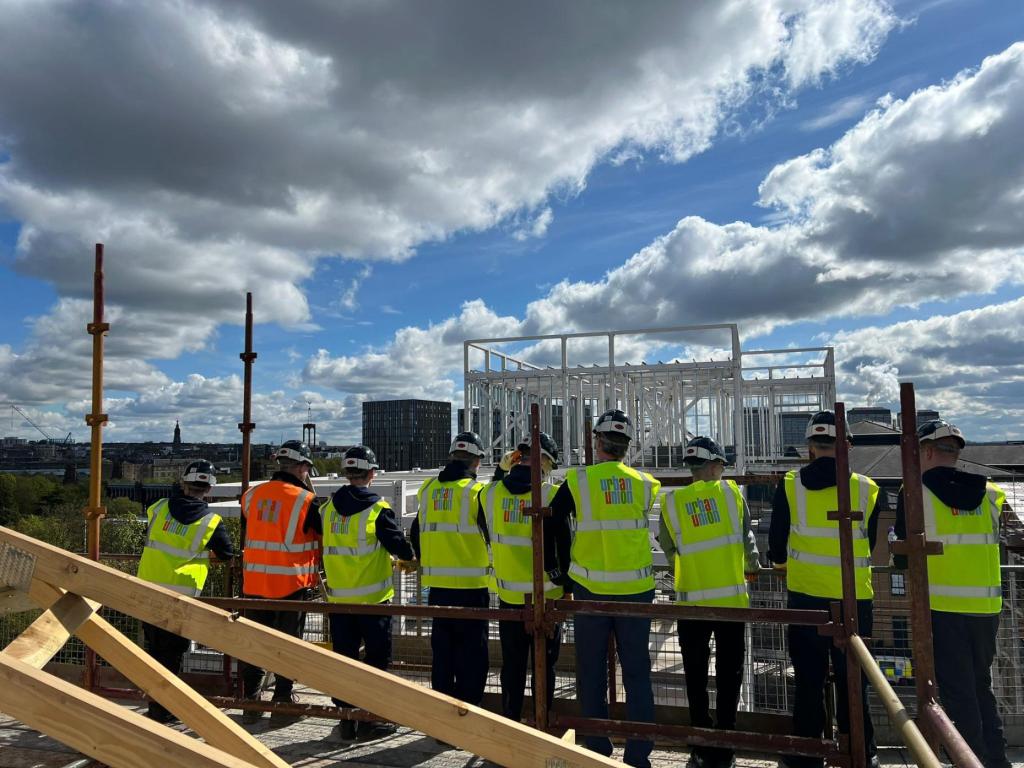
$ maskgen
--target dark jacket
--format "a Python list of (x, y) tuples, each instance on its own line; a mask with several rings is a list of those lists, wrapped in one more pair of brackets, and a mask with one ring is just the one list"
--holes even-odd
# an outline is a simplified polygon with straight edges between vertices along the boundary
[[(771, 562), (781, 564), (788, 560), (788, 541), (791, 523), (789, 504), (786, 495), (784, 482), (780, 481), (776, 488), (770, 525), (768, 557)], [(800, 481), (809, 490), (822, 490), (836, 485), (836, 463), (833, 457), (821, 457), (800, 468)], [(872, 552), (876, 544), (879, 515), (883, 494), (879, 492), (875, 505), (869, 517), (868, 528), (869, 546)]]
[[(935, 467), (922, 474), (922, 482), (924, 487), (931, 491), (943, 504), (960, 509), (972, 510), (980, 506), (985, 497), (988, 479), (982, 475), (964, 472), (952, 467)], [(895, 528), (895, 533), (898, 540), (906, 540), (906, 524), (903, 489), (901, 488), (897, 502)], [(907, 559), (905, 555), (894, 555), (894, 565), (904, 570), (907, 566)]]
[[(482, 594), (487, 594), (487, 588), (458, 589), (434, 587), (430, 587), (430, 594), (428, 600), (429, 604), (478, 606)], [(443, 468), (438, 477), (439, 482), (450, 482), (467, 478), (477, 477), (464, 462), (457, 460), (452, 460)], [(420, 540), (419, 517), (418, 513), (412, 524), (409, 534), (409, 539), (417, 559), (421, 557)], [(478, 508), (477, 524), (486, 542), (490, 542), (483, 510)]]
[[(375, 535), (385, 550), (400, 560), (414, 560), (414, 553), (412, 548), (396, 518), (394, 511), (390, 508), (384, 508), (377, 517), (375, 525)], [(380, 500), (380, 496), (368, 488), (345, 484), (332, 495), (331, 500), (339, 515), (346, 517), (360, 513)], [(318, 511), (315, 530), (322, 535), (322, 517)]]
[[(168, 502), (169, 515), (178, 522), (185, 525), (192, 525), (208, 513), (208, 505), (205, 500), (183, 495), (170, 498)], [(215, 529), (205, 549), (212, 551), (220, 559), (225, 560), (235, 557), (237, 553), (234, 548), (224, 522), (222, 520)]]

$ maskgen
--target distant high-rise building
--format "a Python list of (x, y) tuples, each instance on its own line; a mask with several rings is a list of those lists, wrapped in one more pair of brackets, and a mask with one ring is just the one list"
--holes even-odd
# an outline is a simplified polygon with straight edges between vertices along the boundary
[(181, 434), (180, 423), (176, 420), (175, 428), (174, 429), (172, 445), (174, 450), (176, 451), (180, 448), (182, 443)]
[(806, 430), (809, 419), (813, 414), (806, 412), (784, 412), (779, 414), (780, 440), (783, 453), (790, 447), (801, 448), (806, 442)]
[(847, 420), (849, 424), (868, 421), (888, 426), (892, 426), (892, 413), (889, 408), (879, 407), (856, 407), (847, 410)]
[(379, 465), (386, 470), (409, 470), (415, 467), (432, 468), (443, 466), (446, 461), (451, 440), (451, 403), (443, 401), (409, 400), (363, 401), (362, 443), (374, 449)]
[[(916, 426), (920, 426), (923, 423), (941, 418), (939, 413), (937, 410), (925, 409), (918, 409), (916, 415)], [(900, 430), (902, 427), (902, 413), (898, 413), (895, 428)]]

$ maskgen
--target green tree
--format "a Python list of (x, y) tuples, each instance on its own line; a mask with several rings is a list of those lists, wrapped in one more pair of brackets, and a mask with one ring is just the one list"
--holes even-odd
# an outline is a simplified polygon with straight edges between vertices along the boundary
[(2, 474), (0, 477), (0, 524), (7, 526), (11, 524), (17, 517), (16, 490), (17, 483), (15, 477), (9, 474)]

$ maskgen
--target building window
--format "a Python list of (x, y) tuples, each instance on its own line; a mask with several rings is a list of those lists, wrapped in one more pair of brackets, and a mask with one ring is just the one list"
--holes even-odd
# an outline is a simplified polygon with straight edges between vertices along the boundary
[(893, 631), (893, 648), (900, 650), (905, 650), (909, 648), (909, 643), (908, 620), (904, 617), (893, 617), (892, 623)]
[(890, 582), (891, 594), (894, 596), (902, 596), (906, 595), (906, 591), (905, 574), (899, 573), (890, 573)]

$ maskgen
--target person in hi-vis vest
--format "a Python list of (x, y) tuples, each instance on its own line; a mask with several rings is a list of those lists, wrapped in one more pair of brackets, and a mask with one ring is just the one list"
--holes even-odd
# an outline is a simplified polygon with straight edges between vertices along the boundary
[[(759, 572), (758, 551), (743, 493), (734, 481), (721, 479), (727, 462), (725, 451), (710, 437), (697, 436), (686, 445), (683, 461), (694, 477), (691, 484), (662, 493), (659, 542), (669, 562), (674, 564), (676, 600), (681, 605), (749, 608), (747, 581)], [(678, 623), (691, 726), (734, 730), (743, 674), (746, 624), (740, 621), (708, 621), (685, 619)], [(736, 765), (732, 749), (694, 747), (688, 763), (691, 768), (716, 768)], [(716, 720), (711, 718), (707, 688), (711, 638), (715, 643)]]
[[(314, 471), (312, 456), (308, 446), (296, 439), (282, 444), (275, 454), (279, 467), (270, 480), (251, 487), (241, 501), (242, 512), (246, 519), (246, 535), (243, 556), (243, 594), (247, 597), (302, 601), (312, 600), (314, 586), (318, 583), (319, 529), (319, 509), (310, 477)], [(305, 612), (297, 611), (251, 610), (245, 612), (247, 618), (301, 639), (305, 624)], [(243, 691), (247, 698), (258, 698), (263, 669), (247, 664), (242, 664)], [(276, 674), (272, 702), (292, 702), (293, 681)], [(275, 713), (271, 720), (282, 725), (298, 720), (296, 716)], [(257, 711), (244, 711), (243, 722), (256, 723), (264, 713)]]
[[(632, 421), (619, 409), (603, 412), (594, 425), (594, 466), (567, 469), (565, 480), (551, 501), (552, 515), (545, 520), (545, 560), (549, 578), (579, 600), (653, 602), (655, 587), (648, 517), (661, 484), (650, 475), (632, 468), (624, 462), (634, 435)], [(649, 644), (651, 619), (578, 613), (574, 619), (578, 696), (583, 717), (608, 718), (608, 669), (607, 658), (609, 638), (614, 634), (625, 689), (628, 720), (653, 723), (654, 710)], [(641, 768), (650, 766), (651, 740), (633, 737), (625, 742), (624, 763)], [(590, 734), (583, 739), (587, 748), (607, 756), (613, 751), (609, 737)]]
[[(182, 494), (158, 500), (147, 509), (146, 539), (137, 574), (138, 578), (188, 596), (197, 597), (202, 591), (208, 576), (208, 551), (212, 551), (218, 559), (229, 560), (237, 555), (221, 517), (209, 510), (205, 498), (216, 483), (215, 469), (209, 461), (198, 460), (188, 464), (181, 481)], [(143, 622), (145, 648), (154, 659), (175, 674), (180, 674), (183, 656), (190, 646), (190, 640)], [(162, 724), (177, 719), (165, 707), (150, 698), (146, 715)]]
[[(943, 543), (942, 555), (929, 555), (927, 563), (935, 665), (940, 700), (952, 722), (986, 768), (1009, 768), (1003, 727), (992, 688), (991, 669), (995, 655), (1002, 599), (999, 534), (1005, 506), (1006, 492), (982, 475), (958, 469), (959, 456), (966, 443), (959, 428), (942, 420), (931, 420), (918, 426), (923, 489), (923, 508), (926, 538)], [(902, 489), (898, 501), (895, 531), (898, 541), (907, 538)], [(894, 557), (896, 567), (906, 568), (906, 555)]]
[[(484, 512), (491, 541), (493, 568), (490, 589), (498, 595), (500, 607), (522, 610), (527, 594), (533, 595), (533, 575), (532, 518), (523, 512), (532, 506), (530, 436), (517, 446), (518, 462), (502, 477), (486, 485), (480, 494), (480, 508)], [(526, 631), (521, 620), (499, 621), (499, 634), (502, 651), (501, 682), (502, 710), (505, 716), (516, 721), (521, 720), (528, 671), (533, 650), (533, 635)], [(541, 431), (539, 440), (542, 469), (542, 503), (548, 505), (556, 490), (549, 480), (551, 472), (558, 466), (558, 446), (550, 436)], [(552, 704), (555, 680), (555, 665), (559, 655), (562, 628), (559, 623), (546, 643), (547, 691), (548, 707)], [(563, 596), (565, 590), (547, 580), (545, 575), (545, 595), (547, 599), (557, 599)]]
[[(392, 555), (400, 561), (413, 561), (414, 553), (389, 503), (370, 488), (379, 467), (374, 451), (359, 444), (348, 449), (342, 459), (342, 470), (349, 484), (342, 486), (320, 508), (323, 561), (328, 602), (373, 605), (390, 602), (394, 595)], [(360, 645), (365, 647), (364, 663), (385, 671), (392, 660), (392, 617), (388, 615), (333, 613), (329, 615), (333, 652), (360, 660)], [(376, 738), (394, 732), (395, 727), (392, 723), (342, 720), (336, 730), (341, 739)], [(351, 706), (340, 700), (334, 699), (335, 706)]]
[[(835, 414), (831, 411), (821, 411), (810, 417), (805, 433), (811, 461), (798, 471), (788, 472), (776, 488), (769, 533), (769, 560), (787, 575), (787, 608), (829, 610), (831, 603), (842, 598), (842, 589), (838, 521), (828, 519), (828, 513), (838, 509)], [(793, 727), (795, 735), (822, 738), (831, 733), (831, 724), (826, 724), (825, 688), (831, 659), (836, 691), (836, 715), (840, 733), (849, 733), (849, 709), (845, 652), (835, 647), (830, 637), (820, 635), (815, 627), (792, 625), (788, 627), (789, 653), (794, 671)], [(870, 558), (876, 542), (881, 495), (873, 479), (853, 472), (850, 477), (850, 509), (861, 512), (863, 519), (852, 524), (858, 627), (860, 635), (870, 637), (873, 623), (873, 592)], [(862, 674), (862, 705), (866, 754), (872, 766), (879, 764), (873, 729), (868, 710), (868, 684)], [(791, 766), (819, 768), (824, 764), (821, 758), (786, 756), (782, 763)], [(851, 439), (848, 428), (843, 439)]]
[[(486, 523), (478, 504), (478, 496), (484, 484), (475, 479), (485, 447), (474, 432), (458, 433), (450, 446), (449, 460), (436, 479), (428, 479), (417, 493), (417, 514), (410, 531), (410, 540), (421, 564), (421, 585), (429, 587), (428, 600), (429, 605), (489, 608), (489, 556)], [(488, 621), (478, 619), (456, 619), (439, 617), (432, 620), (431, 644), (432, 654), (431, 680), (433, 689), (476, 705), (482, 702), (489, 665), (487, 639)]]

